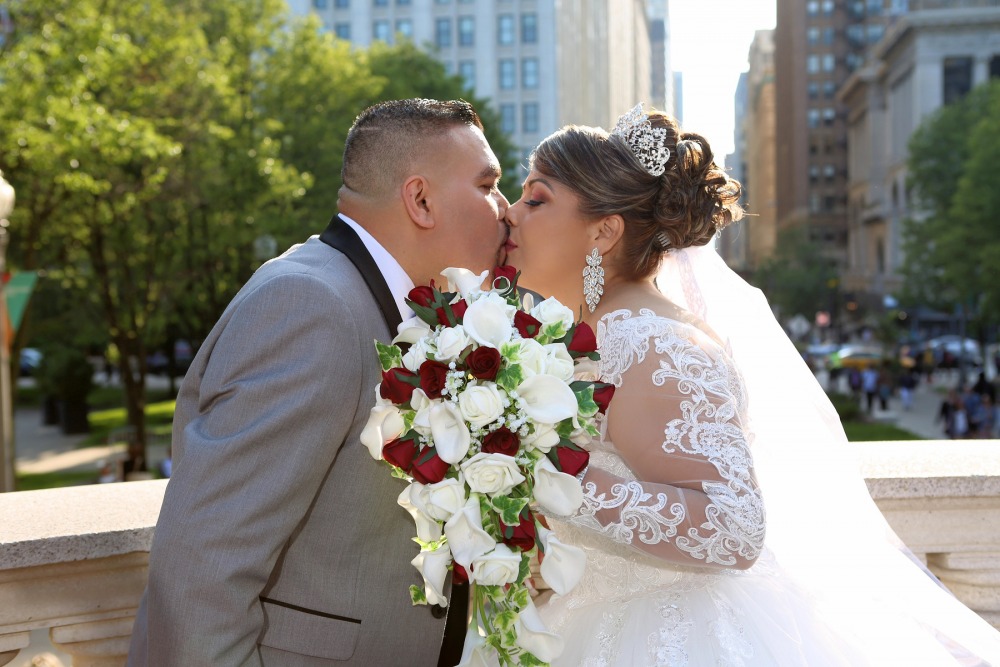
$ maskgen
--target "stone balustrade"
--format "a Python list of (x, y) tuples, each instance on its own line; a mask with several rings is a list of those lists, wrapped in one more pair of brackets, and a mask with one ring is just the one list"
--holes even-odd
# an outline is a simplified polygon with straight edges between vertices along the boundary
[[(0, 666), (10, 663), (29, 643), (32, 630), (48, 629), (52, 644), (72, 657), (74, 667), (107, 667), (124, 665), (134, 615), (144, 587), (150, 544), (166, 481), (146, 481), (6, 494), (0, 495)], [(1000, 441), (919, 441), (857, 444), (869, 490), (895, 530), (956, 595), (995, 626), (1000, 627)]]

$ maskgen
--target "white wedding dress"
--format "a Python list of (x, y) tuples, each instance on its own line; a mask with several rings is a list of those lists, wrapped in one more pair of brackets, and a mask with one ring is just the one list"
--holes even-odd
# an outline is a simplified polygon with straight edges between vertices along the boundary
[[(1000, 654), (1000, 635), (947, 594), (901, 550), (871, 548), (871, 560), (830, 557), (840, 543), (866, 537), (843, 532), (851, 517), (824, 536), (824, 526), (809, 526), (809, 504), (837, 490), (825, 487), (822, 467), (807, 471), (814, 479), (800, 481), (798, 514), (804, 551), (815, 556), (805, 567), (788, 569), (770, 547), (768, 489), (755, 475), (755, 433), (748, 413), (748, 390), (731, 350), (701, 318), (679, 306), (666, 313), (617, 311), (605, 315), (598, 326), (602, 376), (620, 388), (602, 425), (602, 438), (591, 446), (591, 466), (584, 480), (584, 505), (575, 516), (549, 521), (562, 542), (583, 548), (588, 559), (583, 580), (565, 596), (553, 596), (538, 608), (548, 629), (564, 638), (564, 653), (552, 664), (576, 667), (701, 666), (887, 666), (990, 665)], [(843, 572), (842, 567), (867, 568), (902, 573), (901, 583), (880, 595), (862, 570)], [(901, 613), (894, 603), (912, 594), (928, 598), (929, 620)], [(640, 414), (658, 414), (663, 427), (656, 433), (633, 433), (637, 419)], [(833, 595), (812, 583), (832, 583)]]

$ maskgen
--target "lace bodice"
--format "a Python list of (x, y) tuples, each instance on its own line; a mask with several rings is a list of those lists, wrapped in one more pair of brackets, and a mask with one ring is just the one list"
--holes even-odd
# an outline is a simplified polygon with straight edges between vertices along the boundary
[(625, 309), (604, 315), (598, 326), (602, 375), (616, 386), (616, 396), (603, 423), (601, 441), (594, 444), (591, 466), (584, 480), (584, 504), (569, 523), (670, 564), (744, 570), (755, 562), (763, 547), (765, 528), (764, 506), (753, 471), (744, 386), (727, 350), (692, 317), (667, 318), (644, 308), (636, 315)]

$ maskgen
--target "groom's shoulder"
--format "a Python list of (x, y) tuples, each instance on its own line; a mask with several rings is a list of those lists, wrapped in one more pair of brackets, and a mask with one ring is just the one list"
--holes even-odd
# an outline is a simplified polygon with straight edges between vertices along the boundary
[(281, 255), (263, 264), (253, 275), (246, 287), (253, 288), (270, 281), (301, 281), (310, 277), (337, 289), (366, 289), (363, 279), (352, 263), (344, 254), (322, 242), (317, 235), (303, 242), (292, 246)]

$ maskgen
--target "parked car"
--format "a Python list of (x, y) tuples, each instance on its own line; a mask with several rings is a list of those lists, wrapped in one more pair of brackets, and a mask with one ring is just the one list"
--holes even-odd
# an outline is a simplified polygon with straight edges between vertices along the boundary
[(847, 369), (852, 368), (863, 369), (870, 366), (876, 366), (881, 364), (884, 358), (882, 351), (879, 348), (867, 346), (849, 345), (840, 348), (837, 353), (839, 355), (841, 367)]
[(933, 352), (937, 365), (943, 367), (957, 367), (959, 357), (964, 354), (965, 363), (970, 366), (979, 366), (982, 362), (982, 354), (979, 342), (974, 339), (966, 338), (956, 335), (944, 335), (926, 341), (925, 346), (930, 348)]

